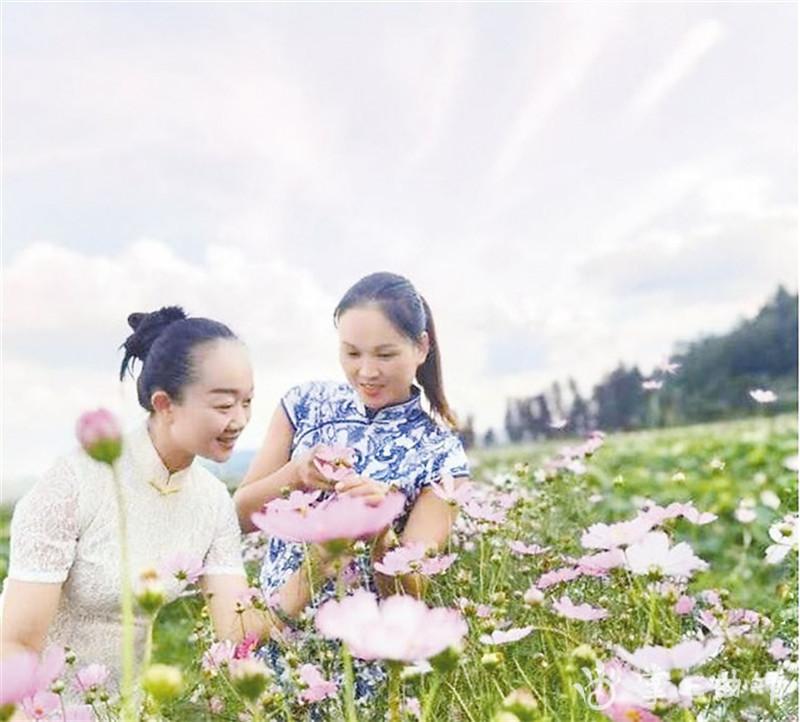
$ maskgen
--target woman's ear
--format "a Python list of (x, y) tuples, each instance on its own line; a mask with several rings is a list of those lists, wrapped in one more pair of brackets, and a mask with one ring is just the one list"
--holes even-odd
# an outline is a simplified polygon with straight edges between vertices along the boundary
[(155, 413), (166, 414), (170, 414), (172, 407), (172, 400), (166, 392), (162, 390), (155, 390), (151, 396), (151, 405)]
[(428, 357), (430, 350), (430, 339), (427, 332), (423, 332), (417, 342), (417, 346), (419, 354), (418, 360), (418, 364), (422, 364)]

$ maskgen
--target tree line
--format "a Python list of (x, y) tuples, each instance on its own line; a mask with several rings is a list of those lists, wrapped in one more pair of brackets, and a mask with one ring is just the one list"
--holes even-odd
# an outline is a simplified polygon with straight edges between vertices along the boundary
[[(674, 352), (667, 361), (646, 375), (636, 365), (630, 366), (620, 363), (584, 396), (572, 377), (563, 385), (556, 380), (547, 388), (532, 395), (507, 400), (504, 424), (505, 435), (512, 442), (545, 439), (564, 434), (583, 435), (595, 429), (606, 431), (625, 431), (736, 418), (756, 413), (779, 413), (797, 410), (798, 346), (798, 298), (781, 285), (753, 319), (743, 320), (729, 333), (676, 344)], [(467, 447), (477, 443), (490, 446), (499, 439), (492, 428), (478, 439), (474, 430), (474, 418), (470, 417), (461, 430), (462, 439)], [(754, 387), (774, 390), (778, 397), (775, 403), (760, 407), (748, 393)]]

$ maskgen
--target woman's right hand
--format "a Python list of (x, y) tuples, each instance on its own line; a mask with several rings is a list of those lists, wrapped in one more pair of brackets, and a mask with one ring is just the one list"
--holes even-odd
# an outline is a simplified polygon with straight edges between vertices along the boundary
[(323, 476), (314, 461), (315, 456), (322, 445), (317, 445), (309, 450), (293, 458), (291, 462), (298, 482), (298, 489), (305, 491), (312, 491), (316, 490), (329, 491), (333, 491), (334, 483)]

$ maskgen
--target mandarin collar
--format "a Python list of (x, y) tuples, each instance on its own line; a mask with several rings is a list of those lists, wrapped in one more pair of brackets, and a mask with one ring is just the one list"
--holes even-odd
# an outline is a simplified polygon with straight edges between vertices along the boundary
[(181, 490), (191, 477), (194, 461), (189, 466), (171, 474), (164, 464), (153, 443), (148, 430), (146, 421), (129, 434), (128, 438), (133, 459), (138, 469), (143, 483), (147, 484), (157, 491), (160, 495), (168, 495)]
[(413, 419), (424, 413), (421, 403), (421, 390), (417, 385), (411, 385), (411, 397), (405, 401), (383, 407), (371, 415), (355, 389), (353, 389), (354, 403), (359, 414), (370, 423), (396, 422)]

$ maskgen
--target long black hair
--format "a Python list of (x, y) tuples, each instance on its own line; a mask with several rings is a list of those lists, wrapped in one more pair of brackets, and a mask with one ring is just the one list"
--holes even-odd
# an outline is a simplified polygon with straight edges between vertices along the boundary
[(456, 418), (448, 403), (444, 392), (441, 365), (441, 356), (437, 340), (433, 317), (428, 303), (417, 291), (408, 279), (400, 275), (387, 272), (377, 272), (362, 278), (345, 293), (334, 312), (334, 323), (338, 323), (339, 318), (348, 309), (373, 303), (377, 305), (396, 329), (405, 336), (417, 343), (426, 331), (431, 345), (425, 361), (418, 367), (416, 376), (434, 413), (453, 428), (457, 426)]

